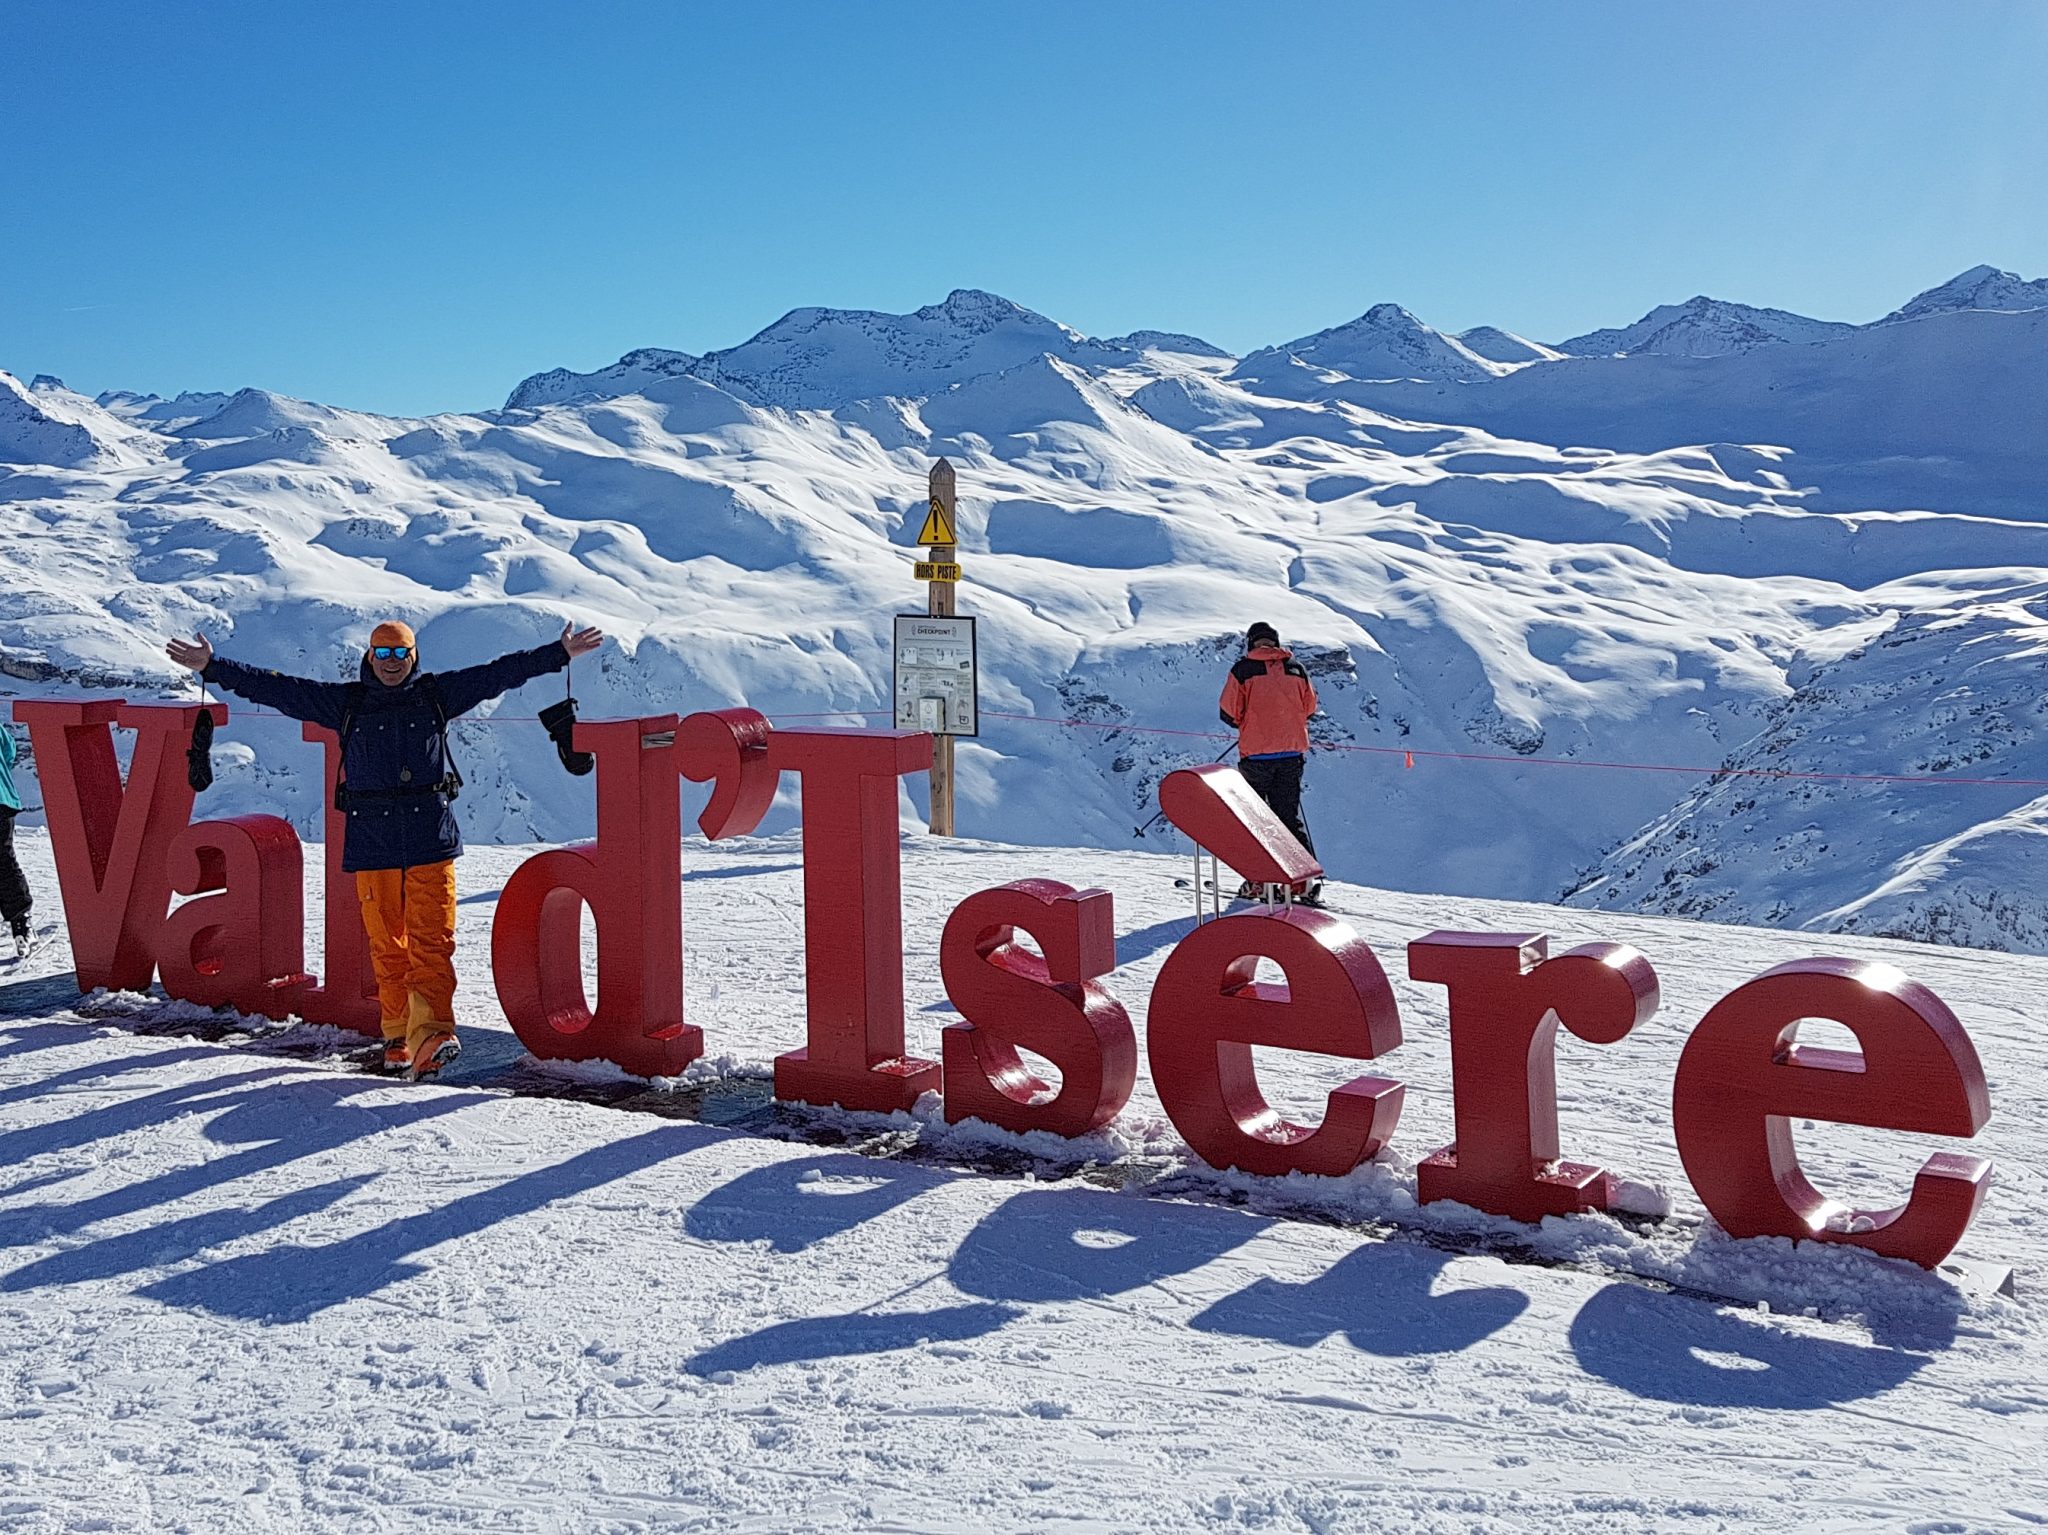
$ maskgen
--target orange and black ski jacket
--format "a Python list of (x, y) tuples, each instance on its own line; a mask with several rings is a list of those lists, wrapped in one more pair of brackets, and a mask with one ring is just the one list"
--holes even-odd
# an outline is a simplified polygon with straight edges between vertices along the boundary
[(1239, 732), (1239, 757), (1308, 753), (1309, 745), (1306, 724), (1318, 707), (1317, 695), (1303, 667), (1292, 659), (1290, 650), (1265, 643), (1251, 648), (1232, 668), (1218, 703), (1221, 719)]

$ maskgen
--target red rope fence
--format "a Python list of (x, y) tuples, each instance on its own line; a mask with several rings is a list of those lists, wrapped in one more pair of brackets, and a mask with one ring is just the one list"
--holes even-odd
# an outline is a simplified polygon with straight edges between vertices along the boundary
[[(1414, 747), (1334, 744), (1314, 748), (1319, 752), (1336, 752), (1403, 757), (1404, 767), (1413, 769), (1416, 759), (1687, 775), (1693, 777), (1740, 777), (1789, 780), (1950, 786), (2048, 789), (2048, 779), (1967, 777), (1941, 774), (1859, 773), (1615, 761), (1512, 753), (1465, 752)], [(1005, 722), (1212, 741), (1230, 741), (1232, 733), (984, 710), (981, 717)], [(767, 716), (773, 721), (887, 717), (889, 710), (851, 708)], [(537, 717), (496, 714), (450, 722), (465, 724), (537, 723)], [(275, 711), (229, 703), (234, 717), (284, 718)]]

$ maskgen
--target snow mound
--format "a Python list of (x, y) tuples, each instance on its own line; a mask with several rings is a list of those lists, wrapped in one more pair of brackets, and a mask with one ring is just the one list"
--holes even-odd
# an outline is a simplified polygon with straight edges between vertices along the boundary
[(1178, 356), (1190, 356), (1211, 359), (1227, 359), (1230, 353), (1198, 337), (1174, 332), (1146, 329), (1103, 340), (1103, 346), (1141, 351), (1155, 351)]
[(255, 388), (244, 388), (212, 414), (175, 429), (173, 435), (197, 442), (252, 438), (292, 430), (310, 430), (335, 438), (381, 440), (400, 434), (405, 425), (388, 418), (303, 401)]
[(1554, 360), (1566, 354), (1515, 333), (1491, 326), (1480, 326), (1457, 334), (1454, 339), (1467, 350), (1484, 359), (1498, 363), (1515, 364)]
[(308, 425), (289, 425), (255, 436), (207, 443), (183, 454), (182, 461), (189, 474), (206, 474), (272, 463), (327, 465), (339, 463), (345, 451), (333, 438)]

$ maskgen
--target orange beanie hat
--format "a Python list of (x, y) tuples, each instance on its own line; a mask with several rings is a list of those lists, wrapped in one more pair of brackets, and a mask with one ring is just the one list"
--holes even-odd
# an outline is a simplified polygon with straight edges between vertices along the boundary
[(402, 621), (388, 620), (379, 623), (372, 632), (371, 646), (404, 646), (410, 649), (416, 649), (416, 639), (412, 628)]

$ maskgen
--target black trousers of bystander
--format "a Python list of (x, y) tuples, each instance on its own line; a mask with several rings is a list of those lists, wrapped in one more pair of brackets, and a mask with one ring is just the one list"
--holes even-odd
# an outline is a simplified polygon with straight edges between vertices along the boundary
[(10, 928), (17, 928), (25, 922), (33, 901), (14, 849), (13, 832), (16, 811), (0, 808), (0, 919), (4, 919)]
[(1301, 802), (1305, 758), (1299, 755), (1240, 759), (1238, 770), (1306, 850), (1314, 854), (1314, 845), (1302, 811)]

